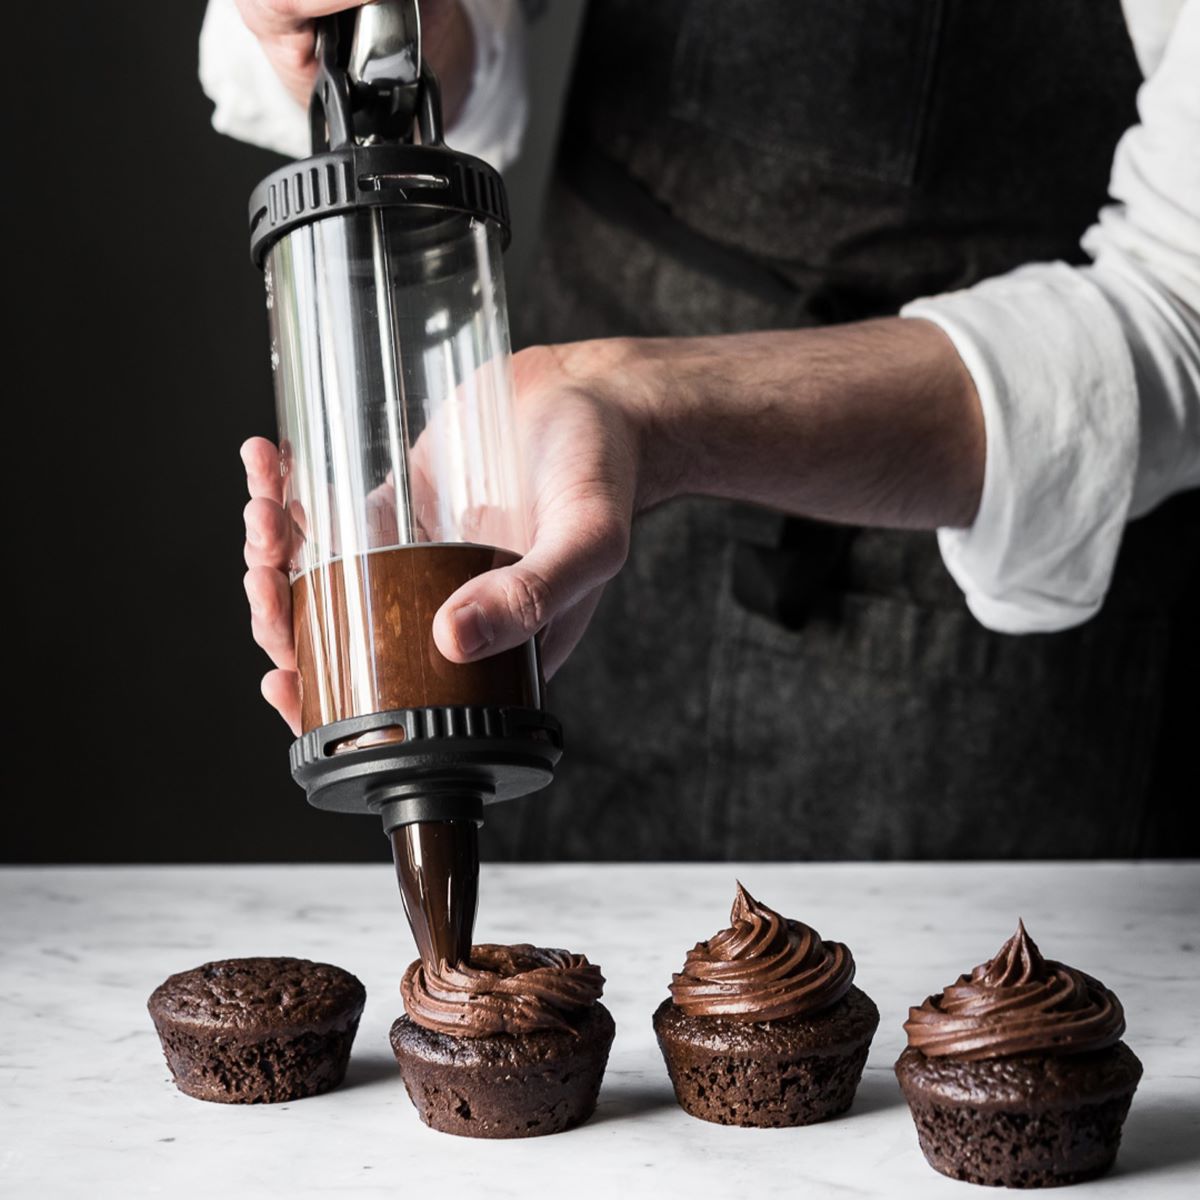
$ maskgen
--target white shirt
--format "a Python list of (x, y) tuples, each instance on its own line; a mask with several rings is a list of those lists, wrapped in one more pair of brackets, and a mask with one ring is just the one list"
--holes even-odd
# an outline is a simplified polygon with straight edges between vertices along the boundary
[[(202, 87), (215, 106), (211, 123), (218, 132), (298, 159), (312, 153), (307, 111), (296, 102), (276, 76), (258, 42), (243, 23), (233, 0), (209, 0), (200, 34), (199, 71)], [(461, 112), (447, 133), (455, 149), (480, 157), (502, 170), (518, 156), (527, 119), (524, 30), (517, 0), (460, 0), (473, 28), (476, 53), (471, 86)]]
[[(1200, 0), (1123, 0), (1127, 24), (1146, 80), (1137, 96), (1140, 122), (1125, 133), (1116, 150), (1109, 191), (1116, 203), (1104, 207), (1081, 242), (1093, 265), (1032, 264), (958, 292), (914, 300), (900, 315), (933, 321), (947, 333), (974, 380), (983, 409), (988, 444), (980, 508), (970, 529), (939, 529), (941, 556), (977, 619), (993, 630), (1012, 633), (1051, 631), (1079, 624), (1095, 614), (1104, 600), (1125, 524), (1177, 492), (1200, 485)], [(252, 35), (243, 28), (232, 0), (210, 0), (201, 36), (200, 73), (218, 131), (298, 157), (308, 154), (307, 116), (279, 83)], [(472, 89), (461, 116), (449, 134), (454, 146), (505, 167), (519, 151), (527, 110), (522, 27), (515, 0), (461, 0), (474, 26), (478, 48)]]

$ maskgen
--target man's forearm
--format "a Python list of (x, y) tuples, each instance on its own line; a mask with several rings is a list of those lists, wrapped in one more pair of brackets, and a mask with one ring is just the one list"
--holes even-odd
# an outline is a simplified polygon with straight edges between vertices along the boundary
[(888, 527), (927, 528), (970, 525), (978, 508), (984, 476), (985, 444), (983, 416), (972, 380), (948, 339), (937, 327), (925, 321), (893, 318), (826, 329), (625, 342), (626, 369), (640, 384), (631, 390), (646, 448), (640, 499), (644, 507), (680, 495), (710, 495), (756, 503), (825, 520)]

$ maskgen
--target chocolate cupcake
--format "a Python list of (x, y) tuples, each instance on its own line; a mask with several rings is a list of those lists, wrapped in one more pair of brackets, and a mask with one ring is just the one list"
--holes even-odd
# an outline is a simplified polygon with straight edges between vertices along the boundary
[(920, 1145), (930, 1165), (947, 1176), (980, 1184), (1013, 1187), (1038, 1187), (1068, 1184), (1096, 1177), (1113, 1165), (1122, 1127), (1142, 1071), (1141, 1062), (1121, 1040), (1126, 1023), (1120, 1001), (1102, 983), (1078, 970), (1043, 958), (1022, 924), (995, 957), (912, 1010), (904, 1026), (909, 1041), (894, 1068), (916, 1124)]
[(524, 945), (475, 945), (470, 962), (453, 968), (444, 963), (436, 975), (418, 961), (411, 964), (400, 985), (406, 1013), (391, 1026), (391, 1043), (407, 1091), (422, 1120), (434, 1129), (464, 1136), (487, 1138), (531, 1137), (559, 1132), (579, 1125), (593, 1114), (615, 1029), (611, 1015), (600, 1002), (604, 980), (599, 969), (581, 955)]
[(753, 899), (739, 882), (731, 913), (731, 927), (693, 948), (670, 986), (671, 997), (654, 1012), (653, 1024), (679, 1104), (693, 1116), (725, 1125), (782, 1127), (812, 1124), (846, 1111), (853, 1100), (879, 1020), (876, 1004), (853, 984), (855, 961), (845, 945), (825, 941), (805, 923), (786, 919)]
[(168, 978), (152, 994), (147, 1004), (175, 1082), (181, 1091), (195, 1098), (224, 1103), (268, 1103), (298, 1099), (331, 1090), (343, 1080), (365, 998), (365, 989), (356, 977), (336, 966), (299, 959), (259, 957), (211, 962)]

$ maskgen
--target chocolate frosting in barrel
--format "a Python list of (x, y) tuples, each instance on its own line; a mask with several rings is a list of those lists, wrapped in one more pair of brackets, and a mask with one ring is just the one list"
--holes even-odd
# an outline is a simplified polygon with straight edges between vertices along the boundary
[(452, 966), (443, 961), (437, 973), (429, 972), (419, 959), (410, 965), (400, 985), (407, 1016), (426, 1029), (468, 1038), (481, 1038), (504, 1034), (521, 1034), (544, 1030), (576, 1032), (570, 1018), (590, 1008), (602, 995), (604, 980), (599, 968), (584, 957), (564, 950), (539, 948), (528, 944), (508, 945), (481, 944), (473, 947), (469, 962)]
[(731, 913), (731, 926), (689, 950), (682, 971), (674, 975), (669, 989), (676, 1006), (689, 1016), (718, 1017), (747, 1022), (764, 1022), (818, 1012), (837, 1002), (849, 991), (855, 974), (854, 960), (846, 945), (822, 940), (817, 932), (801, 922), (785, 919), (753, 898), (739, 882)]
[(991, 961), (980, 965), (941, 993), (927, 998), (921, 1006), (912, 1008), (905, 1024), (909, 1044), (929, 1057), (951, 1056), (965, 1060), (979, 1060), (1034, 1053), (1073, 1054), (1102, 1049), (1118, 1042), (1125, 1028), (1123, 1009), (1117, 997), (1094, 978), (1061, 963), (1044, 959), (1020, 921), (1017, 930)]

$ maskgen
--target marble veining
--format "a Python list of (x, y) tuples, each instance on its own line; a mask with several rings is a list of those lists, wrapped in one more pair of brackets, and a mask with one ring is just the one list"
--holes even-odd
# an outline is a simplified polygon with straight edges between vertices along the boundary
[[(926, 1167), (892, 1073), (907, 1008), (995, 952), (1021, 916), (1045, 953), (1100, 977), (1119, 993), (1127, 1010), (1129, 1043), (1146, 1064), (1115, 1173), (1070, 1196), (1191, 1197), (1200, 1177), (1200, 865), (1182, 864), (485, 866), (478, 940), (536, 942), (582, 951), (603, 967), (618, 1033), (595, 1120), (575, 1132), (531, 1141), (491, 1142), (448, 1138), (420, 1125), (398, 1079), (385, 1034), (400, 1007), (397, 983), (413, 952), (389, 864), (367, 867), (7, 868), (0, 876), (0, 1195), (15, 1197), (362, 1196), (445, 1195), (610, 1197), (861, 1196), (934, 1198), (971, 1195), (971, 1186), (946, 1180)], [(675, 1105), (649, 1020), (688, 947), (725, 923), (737, 877), (766, 903), (851, 946), (858, 963), (857, 983), (875, 998), (883, 1018), (855, 1107), (839, 1120), (797, 1131), (727, 1129), (691, 1119)], [(336, 962), (362, 978), (369, 996), (346, 1086), (330, 1095), (278, 1106), (219, 1106), (188, 1099), (173, 1088), (144, 1004), (165, 975), (214, 958), (252, 954), (296, 955)]]

